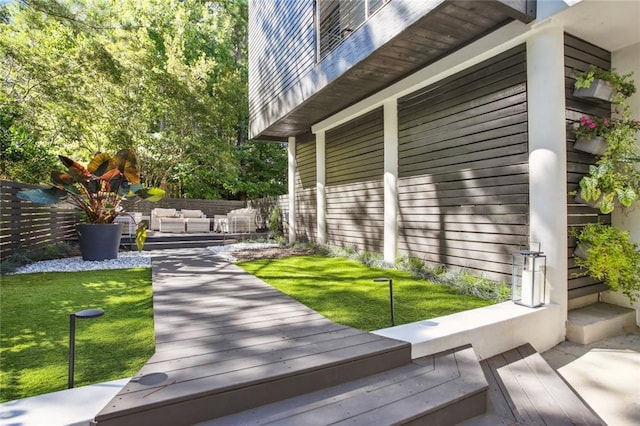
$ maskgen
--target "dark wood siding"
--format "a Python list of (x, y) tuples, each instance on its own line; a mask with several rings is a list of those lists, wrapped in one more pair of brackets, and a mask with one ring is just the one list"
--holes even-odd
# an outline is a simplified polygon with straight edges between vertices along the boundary
[(314, 0), (249, 0), (249, 110), (252, 117), (261, 114), (261, 109), (272, 104), (275, 98), (281, 95), (299, 81), (301, 76), (306, 74), (315, 66), (316, 51), (314, 29)]
[[(570, 35), (565, 34), (565, 71), (567, 146), (567, 189), (569, 194), (579, 189), (578, 184), (583, 175), (587, 174), (589, 165), (596, 163), (597, 157), (572, 149), (575, 138), (572, 130), (575, 122), (583, 115), (605, 117), (611, 117), (611, 107), (609, 103), (593, 103), (573, 96), (573, 88), (575, 80), (575, 73), (585, 71), (593, 64), (604, 69), (611, 69), (611, 54), (607, 51)], [(573, 256), (576, 240), (570, 237), (568, 241), (569, 275), (568, 289), (569, 299), (599, 292), (608, 288), (604, 283), (587, 276), (581, 276), (580, 269), (576, 267)], [(567, 200), (568, 206), (568, 221), (569, 229), (579, 229), (581, 225), (593, 222), (611, 223), (611, 216), (602, 214), (596, 209), (574, 202), (574, 195), (569, 195)]]
[(432, 264), (444, 264), (451, 267), (474, 270), (490, 278), (508, 280), (511, 274), (511, 253), (528, 240), (529, 229), (528, 206), (528, 168), (526, 70), (525, 46), (520, 46), (399, 100), (399, 252), (404, 255), (417, 256)]
[(326, 133), (326, 165), (327, 231), (327, 242), (331, 245), (341, 246), (354, 245), (365, 251), (382, 252), (384, 237), (384, 186), (382, 178), (384, 161), (383, 154), (383, 113), (381, 108)]
[(316, 167), (316, 146), (315, 139), (311, 141), (297, 144), (296, 149), (297, 172), (296, 179), (296, 236), (299, 241), (315, 241), (317, 234), (317, 214)]
[(249, 0), (249, 33), (250, 137), (278, 140), (308, 132), (311, 125), (384, 88), (516, 19), (530, 22), (535, 16), (534, 1), (489, 0), (481, 1), (440, 0), (436, 1), (392, 0), (342, 42), (330, 53), (314, 66), (310, 63), (315, 57), (313, 9), (313, 0)]

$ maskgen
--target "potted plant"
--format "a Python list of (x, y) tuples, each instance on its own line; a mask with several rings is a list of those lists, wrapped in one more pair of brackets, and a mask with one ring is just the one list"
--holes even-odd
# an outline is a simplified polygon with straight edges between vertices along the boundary
[(633, 94), (636, 90), (634, 83), (630, 79), (633, 73), (622, 75), (618, 74), (615, 69), (605, 70), (590, 64), (589, 70), (577, 75), (574, 87), (574, 96), (597, 101), (601, 100), (619, 103)]
[(640, 246), (631, 240), (628, 232), (622, 231), (612, 226), (599, 223), (588, 224), (577, 234), (578, 246), (574, 252), (576, 264), (580, 267), (585, 269), (584, 275), (588, 274), (594, 278), (604, 281), (612, 290), (622, 292), (630, 301), (634, 302), (640, 289)]
[[(640, 122), (631, 118), (631, 109), (622, 98), (620, 102), (619, 117), (615, 119), (582, 117), (575, 131), (577, 140), (593, 137), (601, 137), (605, 146), (599, 151), (601, 156), (594, 165), (589, 166), (589, 175), (583, 177), (579, 183), (580, 190), (576, 201), (585, 203), (594, 207), (599, 207), (601, 212), (605, 214), (612, 212), (616, 206), (629, 207), (638, 200), (640, 193), (640, 172), (636, 164), (640, 161), (640, 156), (638, 152), (637, 135), (640, 128)], [(631, 85), (631, 90), (626, 85), (625, 94), (632, 94), (635, 90), (633, 82), (625, 82)]]
[(86, 167), (65, 156), (58, 156), (66, 168), (66, 172), (52, 171), (51, 176), (54, 187), (23, 190), (18, 193), (18, 198), (41, 204), (54, 204), (64, 200), (83, 211), (87, 223), (78, 225), (80, 246), (84, 260), (101, 260), (117, 258), (121, 234), (122, 224), (112, 222), (116, 217), (124, 212), (121, 202), (126, 198), (135, 197), (155, 202), (163, 198), (165, 192), (158, 188), (144, 188), (141, 183), (135, 152), (131, 149), (122, 149), (113, 157), (106, 153), (97, 153)]
[(617, 204), (623, 207), (629, 207), (638, 200), (640, 189), (640, 173), (634, 164), (637, 160), (624, 163), (620, 161), (615, 162), (609, 161), (589, 166), (589, 175), (583, 177), (579, 183), (580, 190), (576, 201), (584, 203), (593, 207), (598, 207), (603, 214), (611, 213)]
[(582, 116), (574, 131), (576, 139), (574, 145), (574, 149), (600, 156), (604, 154), (607, 146), (607, 143), (605, 137), (612, 124), (611, 120), (607, 118), (593, 117)]

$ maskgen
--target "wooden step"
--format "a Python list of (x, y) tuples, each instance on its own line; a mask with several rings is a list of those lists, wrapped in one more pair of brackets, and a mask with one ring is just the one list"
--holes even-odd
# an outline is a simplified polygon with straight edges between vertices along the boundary
[(464, 426), (531, 425), (561, 425), (601, 426), (606, 425), (574, 392), (557, 374), (531, 345), (527, 344), (482, 361), (481, 365), (489, 384), (489, 396), (487, 412), (460, 424)]
[(97, 425), (138, 425), (143, 424), (164, 425), (187, 424), (223, 416), (361, 378), (410, 363), (410, 344), (365, 333), (329, 322), (325, 319), (310, 319), (306, 325), (298, 322), (289, 326), (276, 325), (279, 334), (275, 335), (264, 330), (248, 330), (230, 335), (222, 330), (217, 338), (209, 333), (199, 342), (191, 336), (182, 343), (176, 342), (163, 351), (161, 347), (140, 372), (95, 419)]
[(411, 363), (385, 372), (232, 415), (204, 422), (200, 426), (261, 425), (265, 424), (290, 425), (360, 425), (425, 424), (434, 425), (455, 423), (482, 413), (486, 410), (486, 393), (488, 386), (474, 352), (470, 345), (415, 360)]

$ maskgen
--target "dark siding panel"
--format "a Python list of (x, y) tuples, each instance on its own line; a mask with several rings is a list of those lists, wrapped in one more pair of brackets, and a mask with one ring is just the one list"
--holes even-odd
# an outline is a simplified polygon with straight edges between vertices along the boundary
[(316, 175), (316, 146), (315, 139), (307, 142), (296, 144), (296, 161), (297, 165), (296, 188), (296, 236), (299, 241), (315, 241), (317, 237), (317, 220)]
[[(565, 81), (566, 103), (567, 143), (567, 189), (569, 193), (579, 190), (578, 184), (583, 175), (588, 174), (589, 164), (595, 164), (597, 158), (589, 154), (574, 150), (575, 137), (572, 130), (574, 125), (583, 115), (605, 117), (611, 117), (611, 107), (609, 103), (592, 103), (573, 96), (573, 87), (575, 80), (575, 73), (587, 70), (591, 64), (606, 69), (611, 68), (611, 54), (607, 51), (570, 35), (565, 33)], [(583, 276), (584, 271), (577, 267), (573, 258), (573, 251), (577, 241), (573, 238), (568, 238), (569, 268), (568, 272), (569, 280), (568, 286), (570, 299), (606, 290), (606, 285), (599, 281), (587, 276)], [(602, 215), (599, 210), (580, 204), (575, 203), (573, 195), (568, 196), (568, 221), (569, 229), (579, 229), (581, 225), (598, 221), (605, 223), (611, 223), (611, 215)]]
[(326, 147), (327, 169), (326, 173), (327, 193), (327, 242), (331, 245), (341, 246), (354, 245), (363, 250), (378, 252), (382, 251), (384, 236), (384, 185), (382, 180), (383, 170), (383, 111), (379, 109), (328, 132), (326, 136)]
[(468, 268), (491, 278), (508, 281), (511, 274), (511, 253), (517, 250), (520, 244), (527, 241), (529, 232), (528, 199), (526, 60), (525, 47), (521, 46), (430, 86), (402, 98), (399, 103), (399, 196), (400, 208), (399, 231), (399, 252), (404, 255), (418, 256), (433, 264), (443, 264), (456, 268)]
[(289, 88), (312, 69), (315, 63), (314, 8), (314, 2), (310, 0), (249, 0), (249, 86), (250, 112), (253, 117), (260, 108), (271, 103), (274, 99)]

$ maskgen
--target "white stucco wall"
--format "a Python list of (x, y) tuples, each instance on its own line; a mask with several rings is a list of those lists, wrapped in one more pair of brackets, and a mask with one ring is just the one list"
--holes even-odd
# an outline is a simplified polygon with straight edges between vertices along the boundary
[[(634, 73), (632, 77), (635, 82), (637, 89), (640, 89), (640, 43), (636, 44), (612, 53), (612, 66), (621, 74)], [(620, 209), (616, 209), (613, 214), (613, 224), (618, 227), (629, 231), (633, 240), (640, 243), (640, 206), (636, 205), (635, 207), (626, 212), (622, 212)], [(628, 99), (633, 118), (640, 120), (640, 93), (637, 92)]]
[[(636, 87), (640, 92), (640, 42), (612, 53), (612, 66), (621, 74), (626, 74), (632, 72)], [(620, 209), (613, 210), (612, 218), (614, 226), (630, 232), (632, 240), (640, 244), (640, 203), (636, 203), (634, 207), (624, 212)], [(636, 309), (636, 322), (640, 327), (640, 300), (636, 301), (635, 305), (631, 305), (627, 298), (623, 295), (605, 291), (602, 295), (602, 300), (606, 302), (628, 307), (632, 307)], [(640, 93), (637, 92), (627, 100), (631, 108), (632, 118), (640, 120)], [(640, 134), (638, 137), (638, 143), (640, 146)]]

